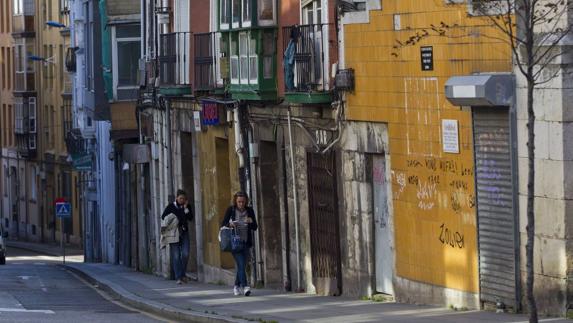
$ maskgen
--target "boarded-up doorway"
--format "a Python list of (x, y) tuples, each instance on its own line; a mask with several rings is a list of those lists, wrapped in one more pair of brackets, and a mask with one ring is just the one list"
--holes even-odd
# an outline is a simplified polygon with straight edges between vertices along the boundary
[(310, 226), (311, 254), (313, 280), (317, 293), (321, 295), (340, 295), (342, 291), (340, 249), (340, 241), (338, 207), (335, 153), (331, 152), (326, 154), (312, 153), (307, 153), (308, 163), (309, 210)]

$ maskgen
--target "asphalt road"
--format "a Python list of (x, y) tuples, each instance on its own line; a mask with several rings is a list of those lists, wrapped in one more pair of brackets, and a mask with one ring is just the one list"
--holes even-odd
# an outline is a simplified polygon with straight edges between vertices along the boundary
[(133, 322), (166, 322), (166, 321), (128, 308), (96, 290), (77, 276), (58, 265), (61, 261), (55, 257), (41, 255), (29, 251), (11, 248), (8, 255), (6, 265), (0, 265), (0, 322), (120, 322), (124, 323)]

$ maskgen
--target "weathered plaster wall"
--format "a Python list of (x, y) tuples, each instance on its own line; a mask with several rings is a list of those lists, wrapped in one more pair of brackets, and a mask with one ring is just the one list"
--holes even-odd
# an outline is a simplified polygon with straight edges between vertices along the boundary
[[(369, 154), (384, 155), (388, 154), (388, 136), (387, 125), (383, 123), (349, 122), (345, 126), (340, 144), (342, 151), (342, 187), (344, 199), (344, 206), (341, 215), (341, 226), (343, 286), (344, 295), (363, 296), (371, 296), (375, 290), (374, 282), (375, 276), (375, 249), (372, 177), (368, 164)], [(392, 211), (390, 207), (388, 226), (393, 229)], [(384, 171), (385, 182), (389, 183), (390, 179), (389, 172)], [(395, 258), (384, 260), (390, 263), (393, 269)], [(386, 159), (386, 168), (390, 169), (390, 161)], [(395, 249), (392, 238), (391, 250)], [(390, 195), (387, 202), (392, 203)]]
[[(534, 108), (536, 116), (535, 129), (535, 246), (534, 253), (535, 291), (539, 313), (557, 315), (565, 313), (571, 301), (571, 289), (570, 276), (573, 263), (573, 252), (571, 239), (573, 232), (573, 165), (573, 147), (570, 141), (573, 136), (573, 109), (571, 105), (573, 96), (573, 80), (570, 67), (550, 65), (547, 73), (558, 68), (562, 69), (558, 76), (550, 82), (539, 87), (534, 94)], [(524, 308), (526, 308), (525, 288), (526, 280), (526, 266), (525, 248), (527, 240), (526, 228), (527, 222), (527, 183), (528, 177), (527, 128), (526, 81), (517, 70), (517, 110), (518, 140), (521, 253), (521, 262)], [(572, 60), (570, 53), (557, 59), (566, 64), (571, 64)]]

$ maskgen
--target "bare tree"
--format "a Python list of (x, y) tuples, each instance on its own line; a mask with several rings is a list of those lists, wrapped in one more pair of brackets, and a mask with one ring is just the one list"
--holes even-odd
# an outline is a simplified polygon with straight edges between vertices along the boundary
[[(566, 53), (562, 44), (566, 37), (570, 34), (569, 15), (573, 7), (569, 0), (467, 0), (469, 14), (485, 21), (487, 26), (492, 26), (500, 30), (503, 37), (497, 37), (480, 34), (481, 37), (489, 37), (508, 43), (513, 54), (515, 68), (522, 74), (526, 82), (527, 104), (526, 104), (528, 120), (527, 125), (528, 134), (527, 149), (528, 153), (527, 216), (526, 271), (527, 269), (526, 293), (530, 322), (537, 322), (538, 318), (536, 302), (533, 292), (534, 280), (534, 253), (535, 219), (534, 205), (535, 199), (535, 135), (534, 128), (536, 118), (534, 108), (534, 93), (538, 86), (551, 81), (561, 73), (561, 66), (556, 61)], [(392, 55), (398, 57), (400, 48), (413, 45), (428, 37), (467, 37), (468, 33), (461, 32), (462, 36), (453, 34), (451, 30), (459, 30), (465, 27), (441, 22), (418, 31), (406, 40), (397, 40)], [(464, 1), (456, 0), (447, 0), (451, 3), (459, 3)]]

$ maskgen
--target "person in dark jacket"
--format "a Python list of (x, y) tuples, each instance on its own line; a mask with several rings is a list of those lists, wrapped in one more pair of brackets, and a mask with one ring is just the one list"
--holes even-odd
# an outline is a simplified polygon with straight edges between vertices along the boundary
[(189, 256), (189, 248), (190, 244), (189, 239), (189, 234), (188, 221), (192, 221), (193, 217), (188, 205), (186, 192), (178, 189), (175, 201), (167, 205), (161, 216), (162, 221), (167, 215), (172, 213), (178, 218), (179, 242), (169, 244), (170, 250), (170, 255), (172, 266), (177, 284), (181, 284), (188, 281), (186, 274), (187, 264)]
[(254, 211), (251, 207), (247, 206), (248, 202), (248, 197), (246, 193), (242, 192), (237, 192), (233, 198), (233, 205), (226, 210), (225, 216), (221, 224), (221, 227), (225, 226), (233, 228), (245, 244), (245, 248), (242, 250), (237, 252), (233, 251), (232, 253), (236, 264), (236, 277), (234, 287), (234, 295), (240, 295), (241, 293), (248, 297), (251, 293), (251, 289), (247, 281), (246, 268), (250, 250), (253, 244), (252, 239), (252, 232), (258, 229)]

